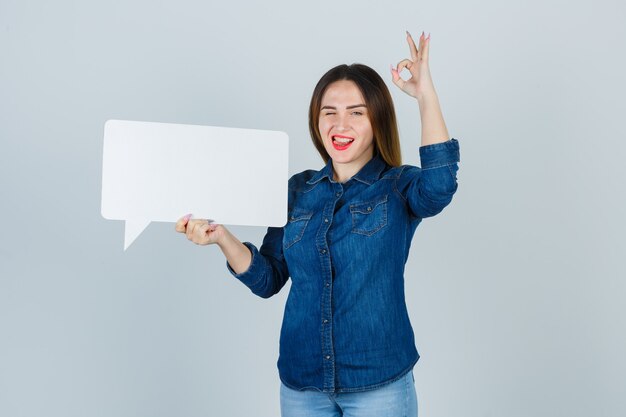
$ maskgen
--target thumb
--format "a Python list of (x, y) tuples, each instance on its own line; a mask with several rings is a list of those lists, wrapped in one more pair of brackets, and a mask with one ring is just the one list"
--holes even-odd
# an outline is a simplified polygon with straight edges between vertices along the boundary
[(215, 231), (219, 226), (221, 226), (220, 224), (216, 223), (212, 220), (209, 220), (209, 229), (207, 229), (211, 232)]
[(181, 218), (177, 221), (175, 226), (175, 230), (182, 233), (186, 232), (186, 227), (190, 218), (192, 217), (192, 214), (187, 214)]

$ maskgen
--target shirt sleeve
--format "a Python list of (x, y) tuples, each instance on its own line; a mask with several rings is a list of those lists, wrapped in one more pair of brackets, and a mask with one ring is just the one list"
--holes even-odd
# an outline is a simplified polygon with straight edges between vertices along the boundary
[(422, 168), (406, 166), (397, 182), (397, 190), (405, 199), (414, 216), (422, 218), (434, 216), (439, 213), (451, 202), (452, 198), (458, 187), (456, 176), (460, 159), (459, 144), (457, 140), (453, 138), (445, 142), (422, 146), (419, 149)]
[(265, 236), (260, 251), (251, 242), (242, 242), (250, 250), (252, 257), (251, 263), (247, 270), (239, 274), (236, 273), (226, 261), (227, 268), (232, 275), (238, 279), (245, 285), (255, 294), (263, 298), (268, 298), (279, 292), (289, 278), (289, 274), (282, 250), (282, 246), (283, 228), (269, 227)]

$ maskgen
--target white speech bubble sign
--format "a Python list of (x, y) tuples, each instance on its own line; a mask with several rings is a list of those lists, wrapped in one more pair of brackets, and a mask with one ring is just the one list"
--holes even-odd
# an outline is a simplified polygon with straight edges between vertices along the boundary
[(286, 223), (287, 211), (288, 151), (288, 136), (285, 132), (262, 130), (122, 120), (108, 120), (105, 124), (104, 137), (101, 214), (108, 220), (125, 220), (124, 251), (151, 222), (175, 222), (187, 213), (192, 213), (195, 218), (211, 219), (219, 224), (281, 227)]

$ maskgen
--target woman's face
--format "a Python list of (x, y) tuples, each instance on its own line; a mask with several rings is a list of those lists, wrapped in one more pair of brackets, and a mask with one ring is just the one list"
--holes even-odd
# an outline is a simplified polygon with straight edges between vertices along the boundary
[(352, 81), (346, 80), (340, 80), (329, 84), (322, 97), (320, 114), (318, 122), (319, 129), (324, 146), (334, 164), (346, 164), (360, 169), (372, 158), (374, 149), (373, 132), (364, 98), (356, 84)]

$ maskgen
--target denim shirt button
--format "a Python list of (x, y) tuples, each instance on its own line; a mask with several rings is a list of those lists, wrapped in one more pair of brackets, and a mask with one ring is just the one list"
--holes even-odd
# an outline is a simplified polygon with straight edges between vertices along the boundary
[(370, 206), (368, 206), (367, 209), (368, 212), (372, 211), (372, 207)]
[(328, 322), (327, 318), (326, 320), (325, 318), (323, 321), (324, 324), (327, 324)]
[(330, 287), (330, 283), (328, 282), (326, 282), (325, 285), (326, 287)]
[(339, 193), (338, 191), (335, 195), (337, 196), (335, 197), (340, 197), (341, 195), (340, 191)]
[(326, 252), (326, 249), (322, 249), (320, 252), (323, 254), (327, 253)]
[(328, 217), (327, 219), (326, 217), (324, 220), (325, 223), (328, 223), (329, 221)]
[(330, 360), (331, 356), (330, 355), (326, 355), (325, 358), (328, 360)]

